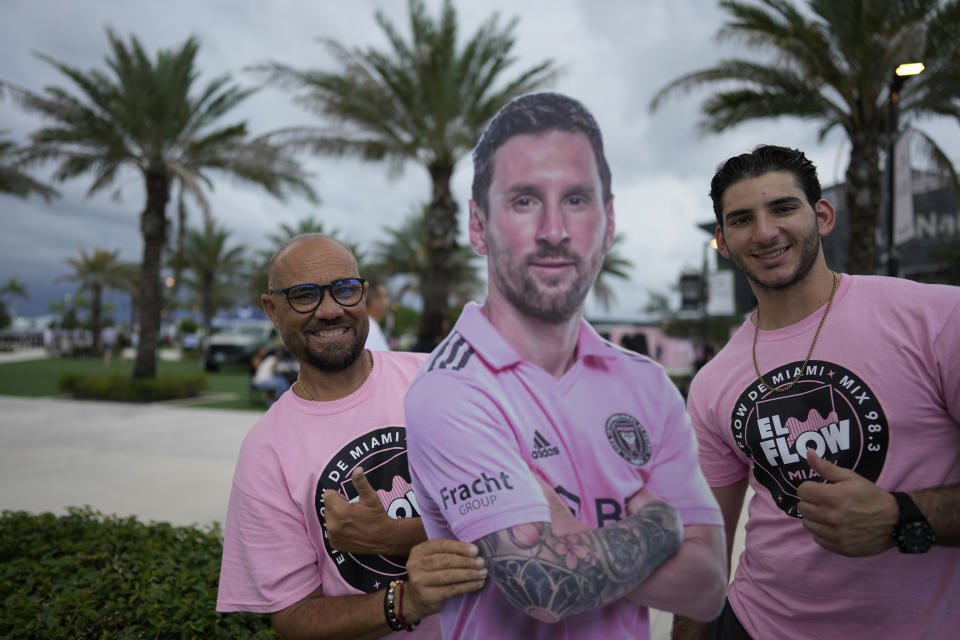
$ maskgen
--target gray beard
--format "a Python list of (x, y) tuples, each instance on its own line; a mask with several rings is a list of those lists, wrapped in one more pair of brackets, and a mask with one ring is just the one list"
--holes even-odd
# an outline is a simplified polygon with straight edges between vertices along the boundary
[(344, 370), (354, 364), (363, 353), (370, 325), (357, 323), (356, 328), (357, 339), (348, 345), (332, 344), (326, 345), (324, 350), (311, 349), (308, 342), (305, 348), (303, 356), (307, 363), (319, 371), (328, 372), (336, 372)]
[(344, 370), (352, 365), (362, 355), (364, 348), (364, 343), (358, 340), (347, 348), (335, 344), (324, 354), (308, 348), (304, 354), (305, 360), (315, 369), (325, 372), (336, 372)]

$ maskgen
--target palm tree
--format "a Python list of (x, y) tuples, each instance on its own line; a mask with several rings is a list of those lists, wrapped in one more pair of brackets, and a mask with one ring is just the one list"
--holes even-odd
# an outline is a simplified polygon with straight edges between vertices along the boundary
[[(184, 266), (182, 258), (185, 252), (188, 212), (183, 188), (181, 188), (177, 196), (176, 213), (176, 229), (173, 242), (167, 249), (170, 255), (169, 265), (173, 270), (173, 285), (169, 290), (166, 302), (168, 309), (178, 304)], [(208, 210), (204, 215), (204, 223), (213, 222)]]
[(209, 207), (202, 187), (213, 185), (207, 173), (215, 169), (265, 188), (272, 196), (283, 197), (288, 190), (315, 198), (298, 163), (288, 155), (288, 150), (266, 135), (248, 140), (246, 123), (220, 124), (225, 115), (252, 93), (229, 83), (229, 75), (219, 76), (195, 94), (197, 40), (191, 37), (177, 50), (160, 50), (152, 61), (134, 36), (128, 46), (110, 30), (106, 30), (112, 54), (105, 59), (107, 70), (93, 69), (86, 72), (44, 56), (40, 56), (70, 79), (78, 91), (75, 95), (60, 87), (47, 87), (42, 95), (5, 83), (24, 108), (52, 120), (55, 124), (32, 133), (32, 146), (24, 151), (32, 161), (59, 161), (54, 178), (61, 181), (87, 173), (94, 177), (88, 196), (111, 185), (122, 168), (134, 168), (144, 179), (147, 200), (139, 221), (144, 240), (141, 280), (140, 338), (133, 377), (154, 377), (156, 370), (156, 350), (162, 304), (160, 270), (168, 229), (167, 206), (173, 185), (178, 184), (207, 211)]
[(233, 305), (236, 300), (235, 294), (239, 285), (237, 274), (241, 267), (246, 263), (244, 254), (247, 249), (241, 244), (228, 249), (227, 244), (230, 232), (212, 221), (207, 221), (201, 230), (187, 230), (181, 263), (189, 275), (184, 276), (184, 285), (199, 298), (206, 335), (210, 335), (212, 327), (212, 320), (217, 310)]
[(123, 292), (129, 295), (130, 313), (129, 324), (132, 331), (136, 325), (137, 319), (139, 317), (140, 303), (141, 298), (140, 293), (140, 277), (141, 271), (140, 264), (135, 262), (121, 262), (117, 269), (118, 280), (114, 284), (113, 288)]
[(490, 118), (513, 97), (531, 91), (554, 79), (558, 72), (552, 60), (546, 60), (505, 81), (503, 75), (516, 59), (511, 53), (515, 43), (516, 18), (502, 28), (494, 14), (457, 50), (457, 16), (451, 0), (444, 0), (438, 20), (428, 15), (423, 0), (409, 0), (411, 38), (406, 40), (380, 11), (375, 18), (391, 45), (387, 51), (351, 49), (333, 39), (324, 42), (340, 63), (341, 71), (299, 70), (276, 62), (259, 67), (274, 81), (299, 92), (298, 100), (310, 106), (318, 114), (340, 126), (306, 138), (302, 130), (295, 133), (317, 152), (338, 155), (351, 154), (368, 161), (389, 161), (394, 171), (410, 160), (426, 168), (433, 184), (428, 217), (427, 270), (423, 284), (424, 308), (418, 333), (421, 338), (440, 338), (452, 287), (450, 273), (458, 251), (458, 208), (449, 188), (456, 162), (473, 147)]
[(29, 299), (29, 297), (26, 286), (18, 277), (10, 277), (7, 281), (0, 289), (0, 300), (6, 300), (4, 307), (9, 307), (9, 317), (11, 321), (16, 317), (16, 310), (15, 299), (18, 297), (25, 300)]
[[(399, 227), (386, 229), (387, 240), (375, 242), (371, 260), (362, 273), (370, 279), (385, 281), (396, 276), (403, 276), (400, 286), (394, 293), (397, 300), (409, 293), (419, 293), (425, 306), (426, 302), (426, 283), (430, 269), (428, 258), (429, 233), (428, 228), (429, 205), (422, 205), (421, 209), (410, 214)], [(460, 307), (475, 297), (483, 282), (475, 262), (477, 256), (469, 246), (458, 245), (450, 265), (449, 280), (451, 284), (451, 295), (455, 306)]]
[(0, 193), (8, 193), (24, 199), (34, 192), (49, 202), (54, 197), (60, 194), (51, 187), (36, 180), (22, 170), (17, 147), (15, 143), (4, 135), (6, 132), (0, 130)]
[(632, 261), (620, 254), (617, 249), (624, 241), (623, 233), (616, 233), (610, 250), (605, 256), (596, 280), (593, 286), (592, 291), (596, 299), (607, 312), (616, 298), (613, 286), (610, 281), (612, 277), (628, 281), (630, 277), (627, 271), (634, 266)]
[(78, 312), (90, 305), (90, 301), (80, 292), (75, 295), (69, 294), (65, 294), (64, 300), (55, 300), (49, 304), (48, 310), (59, 317), (58, 326), (63, 329), (74, 329), (79, 328), (81, 324), (78, 319)]
[[(881, 202), (880, 152), (888, 141), (889, 109), (893, 71), (901, 63), (923, 60), (927, 71), (906, 83), (899, 97), (900, 114), (917, 116), (946, 116), (960, 119), (960, 0), (806, 0), (809, 12), (801, 10), (788, 0), (758, 0), (754, 3), (724, 0), (719, 5), (732, 16), (718, 35), (739, 38), (748, 46), (775, 54), (766, 60), (730, 59), (719, 62), (716, 66), (681, 76), (655, 94), (650, 107), (655, 110), (667, 96), (704, 85), (719, 86), (719, 91), (703, 103), (703, 131), (720, 132), (748, 120), (789, 116), (820, 121), (820, 139), (836, 127), (841, 127), (852, 146), (846, 176), (846, 203), (850, 218), (848, 270), (853, 273), (875, 273), (877, 264), (876, 233)], [(930, 158), (956, 180), (956, 174), (948, 157), (928, 135), (920, 133)]]
[(57, 280), (65, 280), (79, 283), (78, 292), (87, 292), (90, 296), (90, 326), (93, 336), (94, 351), (100, 348), (101, 340), (100, 336), (103, 294), (107, 288), (120, 288), (125, 274), (123, 264), (119, 259), (119, 250), (111, 251), (103, 249), (96, 249), (89, 254), (82, 248), (80, 258), (65, 258), (64, 262), (73, 269), (73, 273), (58, 277)]

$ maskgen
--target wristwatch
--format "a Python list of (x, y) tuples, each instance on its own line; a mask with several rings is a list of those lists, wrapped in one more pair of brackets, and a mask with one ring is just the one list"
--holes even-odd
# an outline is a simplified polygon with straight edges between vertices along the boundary
[(902, 553), (926, 553), (937, 539), (931, 526), (910, 496), (906, 492), (891, 492), (897, 502), (899, 510), (899, 518), (891, 536)]

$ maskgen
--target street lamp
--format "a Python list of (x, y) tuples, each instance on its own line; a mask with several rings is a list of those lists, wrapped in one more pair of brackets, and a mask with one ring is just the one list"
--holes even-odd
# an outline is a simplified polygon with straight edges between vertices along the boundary
[(709, 330), (709, 316), (708, 305), (710, 293), (709, 288), (709, 269), (708, 258), (710, 249), (717, 250), (717, 239), (714, 237), (704, 244), (701, 277), (700, 303), (701, 305), (701, 345), (702, 349), (701, 366), (707, 362), (708, 358)]
[(900, 64), (895, 70), (891, 78), (889, 89), (890, 94), (888, 110), (888, 144), (887, 177), (887, 274), (892, 277), (899, 277), (899, 261), (895, 244), (894, 206), (895, 202), (895, 149), (898, 136), (899, 94), (907, 78), (922, 73), (925, 67), (922, 62)]

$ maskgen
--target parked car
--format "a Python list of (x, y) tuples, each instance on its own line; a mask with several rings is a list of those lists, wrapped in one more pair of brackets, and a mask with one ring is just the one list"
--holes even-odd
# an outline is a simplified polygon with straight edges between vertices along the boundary
[(221, 365), (230, 364), (242, 364), (249, 365), (251, 359), (259, 346), (268, 343), (278, 334), (270, 321), (233, 324), (218, 330), (206, 338), (203, 348), (203, 359), (204, 369), (208, 371), (217, 371)]

